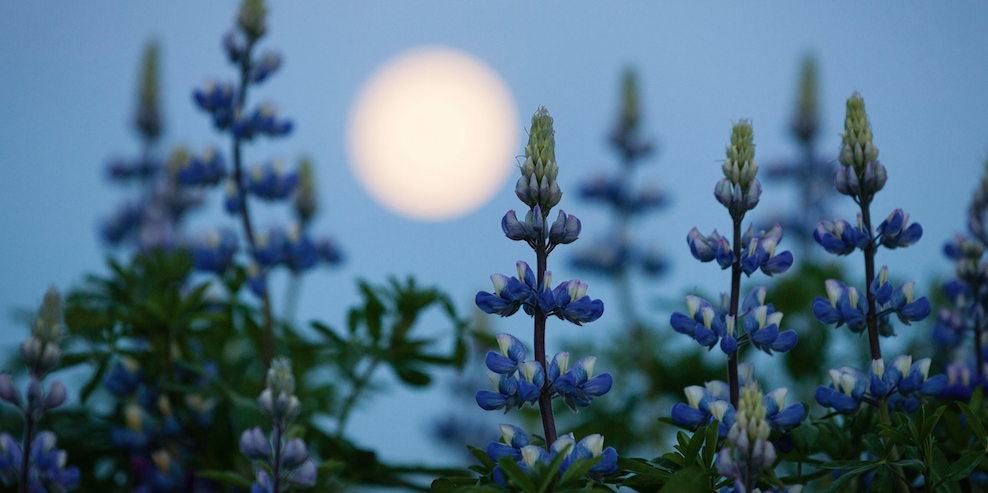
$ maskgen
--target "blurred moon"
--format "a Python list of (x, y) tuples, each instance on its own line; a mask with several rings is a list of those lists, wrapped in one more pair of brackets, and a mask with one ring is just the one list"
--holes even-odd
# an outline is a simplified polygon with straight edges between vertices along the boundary
[(493, 197), (513, 168), (519, 127), (512, 95), (497, 73), (481, 61), (463, 52), (443, 47), (420, 47), (400, 54), (382, 65), (363, 85), (349, 115), (347, 144), (351, 167), (363, 186), (377, 201), (400, 215), (421, 220), (448, 220), (472, 211)]

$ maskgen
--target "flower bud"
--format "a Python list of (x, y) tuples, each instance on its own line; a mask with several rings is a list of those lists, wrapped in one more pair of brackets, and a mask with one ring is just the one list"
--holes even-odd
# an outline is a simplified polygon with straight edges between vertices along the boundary
[(759, 202), (762, 189), (759, 180), (753, 178), (749, 184), (746, 192), (744, 195), (744, 210), (746, 211), (751, 210), (756, 207)]
[(13, 379), (11, 375), (7, 373), (2, 373), (0, 376), (0, 398), (14, 405), (19, 407), (21, 403), (21, 396), (19, 390), (15, 387)]
[(734, 184), (740, 184), (745, 187), (757, 174), (758, 167), (754, 160), (754, 152), (752, 126), (748, 120), (742, 120), (733, 126), (731, 140), (731, 144), (727, 147), (726, 154), (727, 158), (722, 167), (726, 178)]
[(294, 199), (294, 208), (297, 216), (302, 223), (308, 222), (315, 214), (317, 210), (318, 203), (314, 173), (311, 159), (305, 157), (299, 160), (298, 167), (298, 182)]
[(317, 469), (314, 462), (310, 459), (308, 459), (299, 467), (292, 472), (288, 479), (289, 482), (301, 488), (308, 488), (315, 485), (317, 478)]
[(142, 63), (141, 79), (138, 92), (139, 98), (135, 118), (135, 124), (140, 134), (149, 141), (154, 141), (161, 135), (162, 127), (158, 102), (159, 95), (158, 84), (158, 45), (152, 42), (146, 45)]
[(869, 120), (865, 108), (864, 101), (860, 94), (856, 92), (847, 100), (846, 107), (845, 130), (842, 136), (842, 149), (838, 159), (844, 167), (853, 167), (858, 177), (863, 177), (866, 164), (878, 159), (878, 150), (872, 142), (872, 133)]
[(791, 123), (791, 129), (794, 135), (802, 142), (810, 142), (816, 134), (819, 126), (819, 118), (817, 108), (817, 80), (816, 61), (814, 57), (808, 56), (803, 59), (801, 71), (799, 94), (797, 102), (797, 112)]
[(308, 453), (305, 443), (299, 438), (294, 438), (287, 443), (282, 453), (282, 466), (288, 469), (294, 469), (304, 463), (308, 457)]
[(267, 438), (260, 427), (256, 427), (244, 431), (240, 438), (240, 451), (250, 460), (270, 460), (271, 452), (271, 447)]
[(727, 178), (723, 178), (717, 182), (714, 193), (717, 200), (729, 210), (734, 202), (732, 182)]
[(251, 40), (257, 40), (265, 34), (266, 30), (266, 24), (265, 19), (267, 10), (263, 0), (243, 0), (237, 19), (238, 24), (246, 36)]
[(509, 210), (504, 216), (501, 223), (504, 234), (511, 239), (517, 241), (528, 239), (530, 235), (528, 230), (525, 224), (519, 221), (514, 210)]
[(62, 405), (66, 401), (67, 395), (66, 388), (60, 381), (54, 381), (51, 385), (43, 403), (43, 408), (47, 410), (56, 408)]
[(556, 219), (550, 229), (549, 238), (550, 244), (566, 244), (571, 243), (577, 239), (581, 230), (581, 224), (578, 218), (571, 215), (567, 215), (564, 211), (560, 210)]

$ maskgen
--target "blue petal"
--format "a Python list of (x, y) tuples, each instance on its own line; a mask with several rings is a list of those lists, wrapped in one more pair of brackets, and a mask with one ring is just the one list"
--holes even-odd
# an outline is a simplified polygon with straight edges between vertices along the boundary
[(682, 334), (693, 336), (697, 322), (686, 315), (675, 311), (670, 318), (670, 323), (675, 331)]
[(607, 447), (601, 454), (601, 460), (590, 469), (590, 473), (599, 474), (603, 476), (608, 476), (617, 472), (618, 468), (617, 461), (618, 455), (613, 447)]
[(792, 330), (788, 330), (779, 333), (777, 338), (770, 346), (771, 349), (778, 352), (787, 352), (794, 348), (798, 341), (798, 337), (796, 332)]
[(517, 369), (517, 363), (510, 358), (504, 356), (494, 351), (488, 351), (485, 361), (487, 368), (496, 373), (503, 374), (509, 374)]
[(920, 385), (916, 390), (920, 393), (927, 396), (939, 396), (947, 386), (948, 382), (947, 377), (942, 374), (931, 377)]
[(697, 325), (694, 335), (695, 340), (703, 346), (711, 347), (717, 342), (718, 338), (715, 332), (701, 325)]
[(816, 389), (815, 396), (816, 400), (821, 406), (826, 407), (833, 407), (833, 393), (835, 392), (833, 388), (827, 387), (821, 385)]
[(476, 395), (476, 403), (482, 408), (489, 411), (498, 409), (504, 406), (507, 400), (507, 397), (496, 392), (485, 390), (480, 390)]
[(671, 417), (675, 423), (681, 426), (690, 428), (699, 426), (707, 422), (710, 418), (710, 414), (683, 403), (676, 403), (672, 408), (671, 413)]
[(752, 341), (757, 345), (769, 345), (773, 343), (778, 336), (779, 332), (778, 326), (776, 324), (772, 324), (757, 330), (751, 333)]
[(796, 403), (789, 406), (774, 415), (770, 420), (776, 427), (787, 428), (795, 426), (801, 422), (805, 416), (805, 411), (803, 405), (800, 403)]
[(793, 262), (793, 257), (790, 251), (785, 251), (776, 255), (761, 265), (762, 272), (770, 276), (786, 272), (791, 266)]
[(730, 355), (736, 351), (738, 346), (736, 337), (731, 336), (726, 336), (721, 339), (720, 346), (721, 350), (726, 354)]
[(488, 445), (486, 451), (488, 456), (492, 461), (496, 462), (503, 457), (510, 457), (516, 461), (521, 458), (520, 450), (511, 446), (503, 444), (499, 442), (491, 441)]
[(844, 322), (840, 312), (837, 308), (833, 307), (828, 299), (821, 297), (816, 297), (813, 304), (813, 312), (816, 319), (822, 323), (827, 324), (832, 324), (842, 322)]
[(518, 384), (518, 394), (524, 401), (531, 402), (538, 400), (541, 395), (541, 389), (537, 385), (528, 382), (524, 380), (520, 380)]
[(901, 321), (908, 324), (909, 321), (917, 321), (925, 319), (931, 313), (931, 307), (929, 301), (925, 296), (901, 307), (897, 313)]
[(833, 403), (832, 407), (839, 412), (844, 413), (849, 413), (854, 411), (860, 406), (860, 402), (851, 397), (839, 392), (834, 391), (831, 398)]
[(516, 312), (518, 308), (517, 306), (513, 307), (509, 306), (509, 303), (499, 297), (489, 293), (481, 291), (476, 296), (475, 301), (477, 306), (486, 313), (491, 314), (498, 314), (502, 316), (508, 316)]
[(589, 396), (596, 397), (604, 395), (611, 389), (613, 382), (612, 376), (608, 373), (603, 373), (592, 378), (582, 386), (582, 390)]
[(568, 394), (572, 393), (576, 386), (576, 380), (572, 371), (568, 371), (556, 379), (553, 384), (555, 389), (562, 394)]

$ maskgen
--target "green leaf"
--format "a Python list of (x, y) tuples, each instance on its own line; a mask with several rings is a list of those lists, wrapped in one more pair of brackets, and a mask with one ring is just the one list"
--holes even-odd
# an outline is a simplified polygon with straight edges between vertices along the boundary
[(323, 323), (316, 321), (312, 321), (310, 324), (312, 328), (322, 335), (331, 342), (338, 346), (346, 346), (346, 342), (335, 333), (330, 327)]
[(435, 480), (431, 483), (431, 491), (434, 493), (451, 493), (456, 486), (449, 480), (444, 478), (440, 478)]
[(104, 376), (109, 366), (109, 356), (101, 357), (96, 371), (87, 383), (84, 385), (80, 391), (80, 401), (85, 403), (91, 395), (103, 382)]
[(968, 476), (978, 466), (985, 454), (985, 450), (975, 450), (965, 454), (948, 468), (946, 472), (946, 479), (949, 481), (958, 481)]
[(824, 469), (841, 470), (851, 470), (864, 467), (869, 467), (873, 468), (878, 466), (879, 462), (855, 460), (838, 460), (827, 462), (817, 466)]
[(496, 465), (494, 461), (491, 460), (484, 450), (471, 446), (467, 446), (472, 455), (484, 466), (489, 470), (493, 470)]
[(795, 448), (800, 451), (806, 453), (811, 451), (815, 451), (818, 447), (820, 432), (817, 427), (809, 423), (805, 423), (791, 430), (791, 434)]
[(685, 463), (686, 467), (691, 466), (696, 462), (697, 456), (703, 445), (705, 439), (706, 429), (702, 428), (693, 434), (688, 443), (686, 450), (684, 451)]
[(868, 489), (868, 493), (893, 493), (893, 476), (886, 467), (879, 468), (874, 476)]
[(209, 470), (197, 472), (197, 476), (215, 480), (238, 487), (239, 488), (248, 489), (251, 487), (252, 481), (244, 478), (238, 474), (232, 472), (224, 471)]
[(712, 492), (709, 477), (705, 470), (699, 467), (691, 467), (682, 469), (671, 476), (660, 491), (660, 493), (679, 493), (686, 492), (695, 493)]
[(558, 454), (549, 465), (546, 473), (538, 490), (538, 493), (542, 493), (546, 492), (558, 474), (560, 466), (569, 454), (571, 450), (572, 446), (566, 446), (567, 450), (561, 451)]
[(396, 367), (395, 369), (399, 378), (410, 385), (419, 387), (429, 385), (431, 382), (431, 378), (428, 374), (406, 367)]
[(940, 419), (946, 408), (946, 406), (941, 406), (933, 415), (928, 417), (923, 421), (918, 442), (923, 443), (928, 438), (929, 438)]
[(565, 472), (560, 480), (559, 486), (564, 487), (569, 483), (582, 477), (589, 472), (589, 470), (601, 460), (603, 456), (599, 456), (588, 460), (584, 459), (579, 459), (573, 462)]
[(907, 468), (922, 472), (926, 469), (925, 463), (921, 460), (917, 459), (906, 459), (890, 462), (889, 463), (890, 465), (896, 467)]
[(903, 445), (912, 446), (916, 445), (913, 438), (901, 431), (888, 425), (881, 424), (880, 426), (881, 430), (880, 435)]
[(502, 457), (498, 462), (500, 469), (504, 475), (506, 480), (513, 482), (522, 488), (526, 493), (535, 493), (536, 489), (531, 480), (517, 464), (509, 457)]
[(887, 452), (882, 440), (876, 434), (867, 434), (862, 437), (862, 442), (870, 453), (880, 460), (886, 458)]
[(846, 472), (831, 484), (823, 493), (833, 493), (839, 490), (843, 485), (859, 475), (878, 467), (882, 463), (874, 462), (869, 465), (852, 470)]
[(719, 436), (719, 431), (720, 423), (716, 421), (708, 425), (705, 440), (702, 458), (705, 467), (710, 466), (713, 462), (717, 451), (717, 447)]
[(620, 457), (619, 455), (617, 462), (618, 466), (622, 469), (630, 471), (639, 474), (653, 475), (656, 474), (668, 474), (668, 472), (653, 466), (643, 459)]
[(982, 444), (983, 447), (988, 447), (988, 439), (986, 439), (986, 433), (982, 423), (975, 413), (971, 409), (968, 405), (960, 401), (956, 401), (956, 402), (967, 419), (968, 425)]

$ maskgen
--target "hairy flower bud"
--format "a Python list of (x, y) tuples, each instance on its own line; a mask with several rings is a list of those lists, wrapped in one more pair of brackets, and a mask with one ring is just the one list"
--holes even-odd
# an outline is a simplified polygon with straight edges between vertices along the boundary
[(244, 431), (240, 438), (240, 451), (250, 460), (270, 460), (271, 452), (271, 446), (267, 438), (260, 427), (256, 427)]
[(47, 394), (43, 402), (43, 407), (47, 410), (56, 408), (62, 405), (66, 400), (67, 396), (66, 387), (60, 381), (54, 381), (51, 385)]
[(292, 438), (285, 446), (281, 458), (283, 467), (289, 469), (293, 469), (303, 464), (308, 457), (307, 447), (304, 442), (299, 438)]
[(733, 126), (731, 140), (731, 144), (727, 147), (726, 154), (727, 158), (724, 163), (722, 168), (726, 177), (734, 184), (741, 184), (744, 188), (755, 177), (758, 167), (754, 160), (754, 151), (752, 127), (748, 120), (742, 120)]
[(817, 73), (816, 58), (807, 55), (803, 60), (800, 77), (799, 93), (796, 106), (797, 110), (791, 124), (791, 129), (793, 133), (800, 141), (809, 142), (815, 137), (819, 127), (819, 118), (817, 104), (818, 95), (817, 82)]
[(560, 202), (562, 193), (556, 182), (558, 170), (555, 160), (553, 120), (544, 107), (540, 107), (533, 116), (528, 143), (525, 148), (525, 162), (520, 166), (521, 177), (516, 185), (516, 195), (530, 207), (541, 206), (543, 217), (548, 214), (549, 210)]
[(138, 90), (139, 97), (135, 117), (135, 124), (139, 133), (149, 141), (154, 141), (161, 135), (162, 127), (159, 109), (158, 69), (159, 49), (157, 43), (151, 42), (146, 45), (143, 58), (140, 84)]
[(294, 208), (297, 216), (302, 223), (306, 223), (315, 215), (318, 205), (315, 180), (312, 162), (310, 158), (304, 157), (299, 160), (298, 167), (298, 181), (295, 194), (294, 203)]

